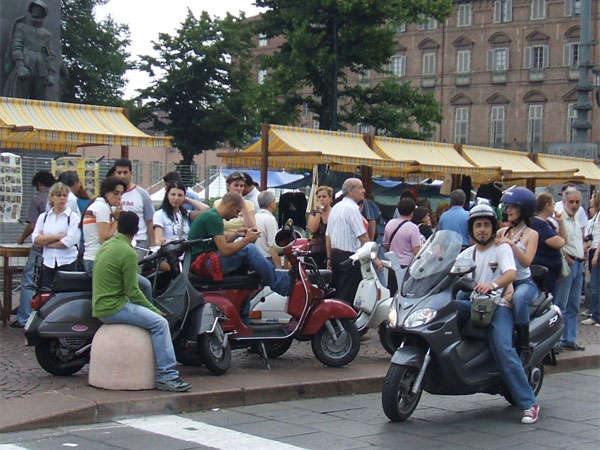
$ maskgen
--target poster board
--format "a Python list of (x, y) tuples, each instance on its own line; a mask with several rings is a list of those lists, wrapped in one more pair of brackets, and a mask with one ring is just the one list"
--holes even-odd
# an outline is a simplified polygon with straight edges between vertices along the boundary
[(99, 165), (96, 159), (75, 157), (62, 157), (52, 161), (52, 173), (58, 178), (61, 172), (69, 171), (73, 171), (77, 172), (80, 181), (90, 198), (95, 198), (99, 193)]
[(10, 153), (0, 153), (0, 222), (18, 222), (20, 217), (23, 197), (22, 168), (22, 161), (21, 156)]

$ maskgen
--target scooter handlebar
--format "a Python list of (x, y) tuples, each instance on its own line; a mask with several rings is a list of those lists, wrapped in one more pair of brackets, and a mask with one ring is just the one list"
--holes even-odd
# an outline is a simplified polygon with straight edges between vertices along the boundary
[(168, 252), (172, 251), (174, 246), (181, 246), (181, 250), (186, 250), (193, 245), (200, 243), (209, 243), (214, 239), (210, 238), (198, 238), (200, 239), (188, 240), (183, 240), (171, 241), (166, 243), (161, 246), (157, 252), (151, 254), (146, 256), (141, 260), (139, 262), (140, 265), (154, 260), (165, 256)]
[(458, 292), (459, 291), (471, 292), (473, 291), (475, 286), (475, 282), (472, 280), (462, 278), (453, 283), (452, 288), (452, 299), (455, 299)]

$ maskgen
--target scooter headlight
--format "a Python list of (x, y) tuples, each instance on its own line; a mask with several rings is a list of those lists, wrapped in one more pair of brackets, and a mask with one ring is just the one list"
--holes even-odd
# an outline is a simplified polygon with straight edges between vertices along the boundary
[(396, 327), (397, 325), (397, 312), (395, 303), (392, 302), (389, 309), (388, 316), (388, 323), (390, 327)]
[(425, 325), (433, 320), (437, 316), (437, 311), (431, 308), (425, 308), (412, 312), (407, 318), (404, 323), (404, 328), (413, 328)]

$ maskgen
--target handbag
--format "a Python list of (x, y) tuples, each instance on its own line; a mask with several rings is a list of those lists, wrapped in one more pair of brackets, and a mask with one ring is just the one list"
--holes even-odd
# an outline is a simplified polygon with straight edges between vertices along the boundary
[(559, 278), (565, 278), (571, 275), (571, 270), (565, 255), (561, 252), (561, 269), (560, 271)]

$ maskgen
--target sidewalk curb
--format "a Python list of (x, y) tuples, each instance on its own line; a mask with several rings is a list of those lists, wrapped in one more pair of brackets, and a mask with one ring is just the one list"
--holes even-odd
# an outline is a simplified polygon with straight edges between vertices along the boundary
[[(275, 386), (227, 389), (218, 391), (185, 393), (181, 394), (161, 393), (153, 390), (147, 391), (148, 395), (135, 400), (109, 401), (103, 402), (91, 401), (81, 396), (69, 394), (70, 400), (83, 403), (81, 406), (74, 406), (54, 414), (48, 414), (0, 425), (0, 433), (29, 430), (38, 428), (99, 423), (129, 417), (164, 414), (177, 414), (216, 408), (227, 408), (282, 401), (355, 394), (373, 393), (381, 391), (385, 376), (372, 376), (308, 382), (292, 384), (280, 384)], [(583, 355), (570, 357), (557, 366), (545, 366), (547, 374), (600, 367), (600, 355)], [(30, 398), (11, 400), (18, 410), (18, 403), (31, 405)]]

